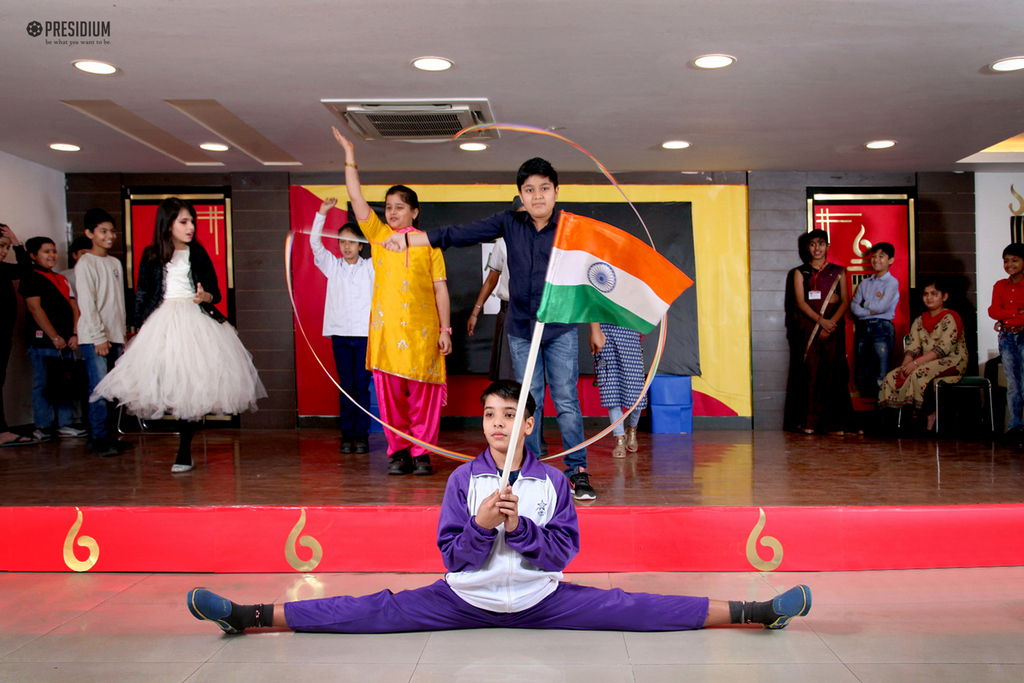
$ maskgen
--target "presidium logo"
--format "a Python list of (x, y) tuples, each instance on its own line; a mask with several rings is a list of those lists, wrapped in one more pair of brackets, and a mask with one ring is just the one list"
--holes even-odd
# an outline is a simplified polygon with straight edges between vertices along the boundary
[(75, 46), (82, 45), (109, 45), (111, 32), (109, 21), (49, 21), (43, 22), (31, 21), (26, 28), (28, 35), (34, 38), (44, 36), (46, 44)]

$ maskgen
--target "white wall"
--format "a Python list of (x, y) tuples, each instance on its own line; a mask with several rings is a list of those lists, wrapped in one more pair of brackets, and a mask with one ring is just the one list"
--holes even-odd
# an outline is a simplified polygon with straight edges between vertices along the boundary
[[(58, 271), (66, 267), (68, 225), (66, 216), (65, 177), (61, 172), (0, 152), (0, 222), (9, 225), (22, 243), (32, 236), (47, 236), (53, 239), (61, 256)], [(5, 416), (11, 426), (32, 424), (31, 397), (31, 365), (27, 355), (23, 326), (24, 308), (19, 296), (19, 322), (15, 330), (12, 350), (6, 381), (3, 388)], [(7, 260), (13, 262), (15, 256), (10, 252)]]
[(1014, 210), (1021, 210), (1021, 202), (1011, 194), (1011, 184), (1018, 194), (1024, 195), (1024, 173), (975, 173), (976, 230), (977, 263), (978, 341), (979, 365), (999, 356), (997, 335), (993, 328), (994, 323), (987, 314), (994, 282), (1007, 277), (1002, 267), (1002, 251), (1010, 242), (1011, 205)]

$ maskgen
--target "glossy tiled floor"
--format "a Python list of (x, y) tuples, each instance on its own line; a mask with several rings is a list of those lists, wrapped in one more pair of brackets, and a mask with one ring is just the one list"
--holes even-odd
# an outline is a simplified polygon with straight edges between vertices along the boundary
[(747, 627), (676, 633), (650, 633), (479, 630), (473, 631), (353, 636), (264, 632), (225, 637), (214, 625), (194, 620), (183, 603), (186, 590), (201, 584), (242, 602), (276, 601), (420, 586), (436, 577), (423, 575), (165, 575), (115, 574), (0, 574), (0, 680), (13, 682), (58, 681), (200, 682), (317, 681), (401, 682), (558, 681), (661, 683), (681, 681), (880, 682), (1024, 681), (1024, 568), (981, 569), (799, 574), (616, 574), (574, 575), (571, 580), (603, 587), (709, 595), (727, 599), (767, 599), (783, 588), (802, 581), (814, 587), (814, 604), (810, 615), (778, 633)]
[[(893, 505), (932, 505), (1024, 502), (1024, 450), (986, 443), (948, 439), (883, 439), (864, 437), (813, 437), (776, 432), (701, 431), (691, 435), (639, 434), (641, 451), (621, 460), (611, 459), (612, 439), (606, 439), (589, 449), (589, 468), (599, 495), (596, 505), (724, 505), (728, 506)], [(459, 463), (434, 457), (436, 473), (430, 477), (387, 477), (384, 436), (372, 434), (370, 455), (339, 455), (337, 432), (329, 430), (247, 430), (213, 429), (201, 432), (193, 443), (196, 469), (185, 475), (170, 476), (178, 439), (172, 435), (148, 434), (125, 437), (136, 447), (117, 458), (98, 458), (86, 450), (83, 438), (42, 445), (0, 449), (0, 506), (97, 505), (439, 505), (447, 476)], [(441, 445), (468, 454), (477, 454), (483, 445), (478, 430), (443, 431)], [(557, 431), (547, 435), (554, 442)]]

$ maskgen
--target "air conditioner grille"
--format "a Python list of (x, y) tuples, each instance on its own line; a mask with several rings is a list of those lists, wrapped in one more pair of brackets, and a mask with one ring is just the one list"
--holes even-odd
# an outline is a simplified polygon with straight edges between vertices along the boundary
[(417, 114), (413, 115), (405, 114), (370, 114), (365, 117), (371, 122), (385, 139), (394, 139), (451, 137), (458, 133), (464, 126), (458, 115), (454, 114)]
[[(440, 142), (450, 140), (462, 130), (480, 124), (494, 123), (494, 118), (487, 99), (454, 98), (442, 100), (412, 99), (400, 100), (345, 100), (325, 99), (320, 101), (340, 118), (353, 133), (363, 140), (404, 140), (421, 142), (430, 141)], [(461, 139), (495, 139), (501, 136), (497, 129), (486, 129), (464, 134)]]

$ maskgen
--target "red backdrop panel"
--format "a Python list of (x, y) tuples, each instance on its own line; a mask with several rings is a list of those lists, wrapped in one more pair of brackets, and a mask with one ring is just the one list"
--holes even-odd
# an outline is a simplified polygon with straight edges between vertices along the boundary
[[(902, 339), (910, 330), (910, 268), (908, 208), (907, 204), (849, 204), (814, 202), (814, 227), (828, 231), (830, 244), (828, 261), (847, 267), (847, 283), (851, 299), (858, 283), (874, 274), (870, 262), (870, 250), (876, 243), (887, 242), (893, 244), (896, 254), (890, 272), (899, 283), (900, 299), (894, 319), (896, 343), (892, 358), (901, 357)], [(854, 381), (854, 316), (849, 313), (847, 329), (847, 355), (851, 371), (850, 389), (854, 396), (859, 396)]]
[[(224, 203), (191, 203), (197, 214), (195, 239), (199, 241), (209, 254), (214, 266), (222, 299), (216, 306), (224, 316), (228, 316), (227, 292), (228, 288), (227, 267), (227, 232)], [(157, 205), (150, 203), (133, 203), (131, 208), (132, 242), (133, 258), (132, 269), (132, 282), (135, 283), (143, 251), (152, 244)]]

